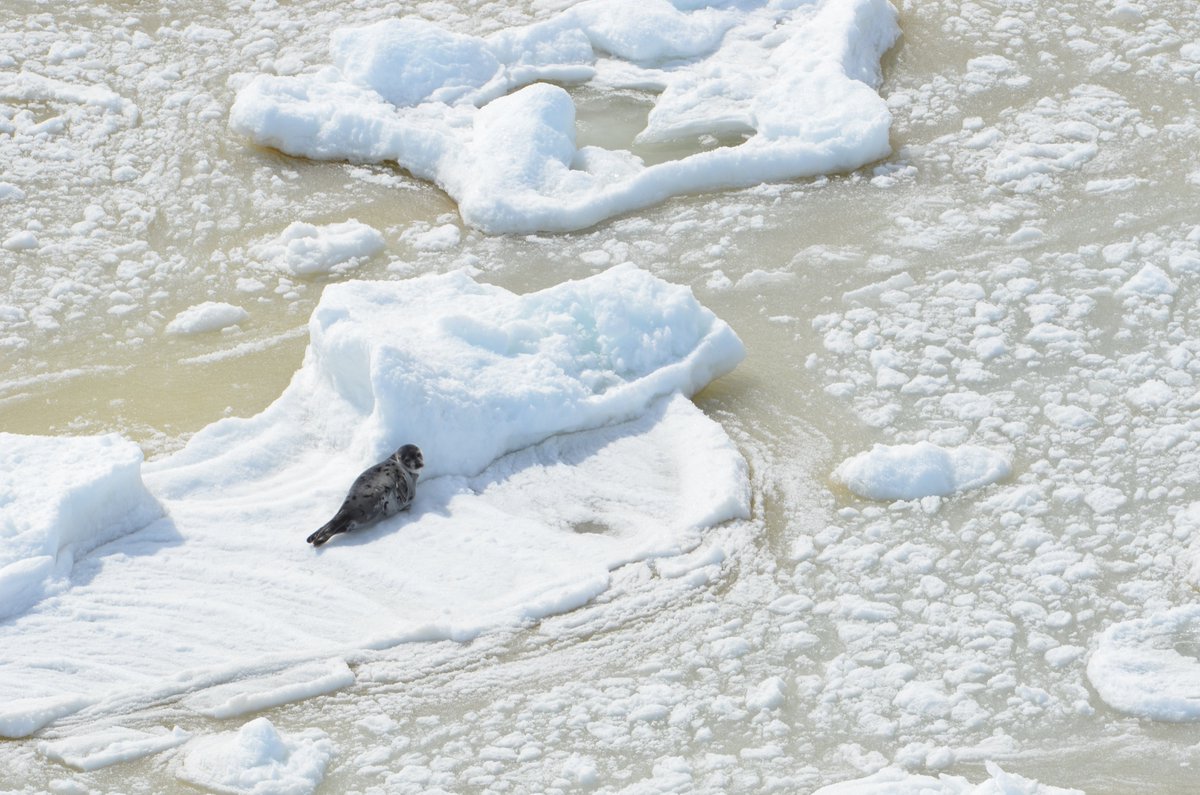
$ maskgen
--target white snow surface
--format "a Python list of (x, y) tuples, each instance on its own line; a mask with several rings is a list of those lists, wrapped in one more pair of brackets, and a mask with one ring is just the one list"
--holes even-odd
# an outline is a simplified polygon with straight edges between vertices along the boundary
[(135, 445), (114, 434), (92, 437), (40, 437), (0, 433), (0, 620), (21, 613), (49, 593), (64, 587), (74, 560), (101, 545), (147, 525), (162, 515), (162, 509), (144, 486), (141, 475), (142, 451)]
[(854, 456), (842, 462), (833, 473), (833, 477), (859, 496), (881, 500), (911, 500), (932, 496), (948, 496), (955, 493), (984, 486), (1008, 476), (1011, 470), (1010, 458), (1000, 452), (979, 446), (969, 445), (947, 448), (927, 442), (912, 444), (887, 445), (875, 444), (871, 450)]
[[(259, 75), (240, 90), (229, 114), (232, 130), (295, 156), (363, 162), (393, 161), (417, 176), (435, 182), (455, 199), (466, 223), (494, 233), (578, 229), (681, 193), (743, 186), (852, 169), (889, 154), (890, 112), (875, 90), (880, 81), (879, 60), (899, 36), (895, 10), (887, 0), (817, 0), (813, 3), (761, 2), (683, 11), (665, 0), (588, 0), (540, 22), (482, 37), (451, 32), (416, 17), (385, 20), (368, 26), (336, 30), (331, 39), (331, 67), (298, 76)], [(745, 141), (649, 166), (629, 151), (575, 146), (575, 103), (564, 88), (541, 81), (590, 82), (601, 88), (658, 91), (640, 142), (657, 142), (711, 135), (745, 136)]]
[(314, 728), (286, 734), (280, 733), (267, 718), (258, 718), (243, 725), (238, 731), (193, 740), (186, 749), (186, 755), (178, 772), (180, 779), (212, 791), (234, 795), (307, 795), (315, 790), (324, 778), (326, 768), (334, 753), (333, 743), (325, 733)]
[[(354, 682), (344, 655), (412, 640), (470, 638), (490, 627), (533, 619), (579, 606), (608, 588), (610, 570), (630, 561), (685, 552), (699, 545), (704, 528), (750, 515), (747, 465), (723, 430), (685, 397), (734, 367), (744, 354), (737, 336), (690, 294), (631, 266), (520, 297), (457, 273), (386, 283), (349, 282), (328, 287), (309, 324), (312, 341), (303, 366), (281, 398), (255, 418), (221, 420), (198, 433), (181, 452), (146, 467), (146, 483), (169, 516), (76, 564), (68, 589), (0, 626), (7, 675), (0, 679), (0, 735), (21, 736), (88, 705), (100, 715), (183, 693), (185, 705), (207, 716), (229, 717), (338, 689)], [(408, 440), (422, 445), (427, 463), (412, 511), (315, 551), (302, 540), (334, 512), (357, 473)], [(100, 503), (113, 489), (103, 482), (60, 498), (66, 505)], [(26, 441), (26, 460), (71, 442), (39, 438)], [(126, 511), (87, 537), (121, 532)], [(127, 491), (137, 479), (136, 456), (127, 453)], [(126, 449), (112, 438), (89, 444)]]

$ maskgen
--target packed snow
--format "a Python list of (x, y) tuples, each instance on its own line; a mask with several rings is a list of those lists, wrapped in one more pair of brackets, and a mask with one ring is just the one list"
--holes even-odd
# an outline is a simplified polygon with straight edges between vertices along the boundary
[[(303, 366), (282, 396), (258, 417), (224, 419), (196, 434), (184, 450), (146, 468), (146, 482), (169, 516), (61, 571), (65, 591), (14, 617), (2, 630), (8, 673), (0, 683), (0, 734), (22, 736), (88, 704), (97, 715), (187, 692), (181, 704), (202, 716), (231, 717), (340, 689), (355, 682), (340, 654), (416, 640), (472, 638), (489, 627), (531, 620), (579, 606), (607, 589), (611, 570), (628, 562), (690, 551), (712, 525), (749, 516), (748, 468), (729, 438), (685, 397), (736, 366), (744, 354), (738, 337), (685, 289), (626, 265), (589, 278), (521, 296), (475, 281), (461, 272), (387, 283), (351, 282), (329, 286), (310, 323), (311, 344)], [(38, 460), (46, 474), (21, 504), (43, 520), (30, 529), (8, 524), (36, 541), (14, 564), (31, 584), (26, 565), (77, 541), (87, 547), (145, 524), (161, 513), (139, 481), (140, 453), (126, 441), (16, 437), (12, 464)], [(422, 446), (427, 463), (412, 511), (314, 552), (302, 539), (336, 509), (355, 474), (409, 440)], [(49, 474), (73, 462), (74, 453), (119, 460), (91, 460), (82, 472), (97, 473), (73, 486)], [(74, 526), (54, 519), (94, 506), (106, 512)], [(47, 654), (69, 657), (70, 665), (41, 666)]]
[[(262, 75), (242, 87), (230, 112), (231, 130), (292, 155), (359, 162), (393, 161), (416, 176), (434, 181), (456, 200), (465, 223), (496, 233), (578, 229), (681, 193), (744, 186), (851, 169), (889, 154), (890, 112), (875, 90), (881, 80), (879, 60), (899, 36), (895, 10), (887, 0), (819, 0), (812, 4), (773, 3), (682, 10), (664, 0), (586, 0), (542, 21), (480, 37), (449, 31), (415, 16), (334, 31), (330, 67), (297, 76)], [(576, 145), (576, 106), (569, 93), (546, 80), (658, 92), (639, 142), (658, 142), (709, 136), (736, 136), (743, 141), (651, 165), (629, 151)]]

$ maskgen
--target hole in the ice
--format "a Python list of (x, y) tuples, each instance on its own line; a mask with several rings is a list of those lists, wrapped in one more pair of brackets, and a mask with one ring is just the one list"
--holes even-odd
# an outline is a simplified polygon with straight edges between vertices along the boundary
[(572, 531), (579, 534), (606, 534), (611, 532), (611, 528), (600, 522), (589, 520), (572, 523)]
[(741, 144), (754, 134), (753, 129), (701, 134), (664, 142), (644, 143), (636, 141), (636, 137), (645, 129), (649, 114), (654, 105), (655, 94), (648, 91), (623, 90), (603, 91), (585, 86), (568, 87), (576, 108), (576, 147), (594, 146), (610, 150), (626, 150), (638, 156), (648, 166), (681, 159), (697, 153)]

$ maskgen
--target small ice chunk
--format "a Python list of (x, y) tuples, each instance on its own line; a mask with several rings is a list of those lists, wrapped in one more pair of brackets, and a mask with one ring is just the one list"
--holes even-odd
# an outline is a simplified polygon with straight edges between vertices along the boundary
[(354, 219), (320, 226), (302, 222), (293, 222), (276, 238), (250, 248), (250, 255), (271, 268), (297, 276), (307, 276), (335, 271), (342, 272), (359, 266), (386, 248), (384, 238), (377, 230)]
[(178, 778), (207, 789), (240, 795), (310, 795), (324, 778), (326, 768), (334, 752), (333, 743), (325, 733), (316, 729), (307, 729), (289, 734), (281, 734), (267, 718), (258, 718), (246, 724), (238, 731), (195, 739), (189, 744)]
[(1146, 297), (1161, 295), (1174, 295), (1178, 288), (1166, 273), (1154, 265), (1146, 265), (1115, 292), (1119, 296), (1127, 296), (1136, 295)]
[(1096, 514), (1103, 515), (1113, 513), (1127, 502), (1127, 497), (1118, 489), (1107, 486), (1100, 486), (1087, 493), (1084, 497), (1084, 501)]
[(237, 324), (247, 319), (249, 315), (247, 311), (240, 307), (226, 303), (209, 301), (193, 306), (180, 312), (166, 327), (166, 334), (185, 335), (204, 333), (223, 329)]
[(773, 676), (748, 690), (745, 699), (746, 707), (752, 711), (772, 710), (777, 708), (783, 704), (785, 695), (785, 687), (783, 679), (778, 676)]
[(24, 230), (15, 233), (6, 238), (0, 246), (8, 250), (15, 251), (23, 251), (38, 248), (39, 242), (34, 232), (28, 230)]
[(181, 745), (193, 736), (177, 726), (169, 732), (163, 727), (154, 733), (117, 726), (82, 735), (51, 741), (44, 741), (38, 744), (38, 751), (45, 757), (82, 771), (90, 771), (151, 755)]
[(843, 461), (833, 473), (833, 478), (859, 496), (883, 500), (911, 500), (929, 496), (947, 496), (954, 493), (984, 486), (1008, 476), (1011, 470), (1010, 460), (1006, 455), (990, 449), (971, 445), (947, 448), (927, 442), (887, 446), (878, 443), (870, 450)]

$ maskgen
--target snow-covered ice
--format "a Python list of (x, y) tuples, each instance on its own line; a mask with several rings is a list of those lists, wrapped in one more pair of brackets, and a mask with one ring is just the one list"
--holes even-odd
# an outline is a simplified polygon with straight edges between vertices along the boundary
[(1010, 458), (999, 452), (978, 446), (966, 445), (948, 449), (928, 442), (913, 444), (889, 445), (875, 444), (871, 450), (847, 459), (834, 470), (833, 477), (859, 496), (882, 500), (912, 500), (930, 496), (945, 496), (990, 484), (1008, 476), (1011, 470)]
[(89, 733), (72, 736), (65, 739), (38, 742), (38, 750), (46, 758), (83, 771), (95, 770), (161, 752), (181, 745), (193, 736), (176, 725), (170, 732), (164, 728), (151, 732), (117, 726)]
[[(451, 32), (416, 16), (384, 20), (365, 27), (338, 29), (331, 38), (331, 65), (310, 75), (257, 77), (240, 90), (228, 120), (232, 130), (292, 155), (363, 162), (393, 161), (415, 175), (435, 182), (455, 199), (465, 222), (492, 232), (578, 229), (681, 193), (758, 184), (855, 168), (889, 153), (890, 112), (875, 90), (881, 80), (879, 60), (899, 36), (895, 10), (887, 0), (818, 0), (812, 4), (762, 3), (682, 10), (664, 0), (587, 0), (537, 23), (480, 37)], [(566, 89), (541, 81), (590, 82), (606, 89), (634, 88), (659, 92), (639, 141), (658, 142), (708, 135), (743, 136), (745, 141), (649, 166), (629, 151), (575, 145), (575, 104)]]
[(138, 447), (114, 434), (96, 437), (37, 437), (0, 433), (0, 620), (21, 613), (49, 593), (65, 587), (75, 560), (105, 543), (143, 527), (162, 515), (162, 508), (144, 487), (141, 474), (143, 454)]
[[(89, 703), (99, 713), (186, 693), (183, 704), (199, 714), (226, 718), (352, 685), (353, 676), (339, 655), (413, 640), (470, 638), (490, 627), (533, 619), (579, 606), (608, 588), (610, 570), (631, 561), (690, 551), (712, 525), (749, 516), (748, 468), (729, 438), (685, 397), (734, 367), (744, 354), (736, 334), (682, 288), (626, 265), (589, 278), (521, 296), (477, 282), (460, 272), (389, 283), (351, 282), (329, 286), (310, 323), (311, 344), (303, 366), (281, 398), (256, 418), (222, 420), (197, 433), (181, 452), (145, 468), (147, 485), (169, 515), (76, 565), (66, 590), (6, 624), (2, 633), (9, 675), (0, 680), (0, 734), (21, 736)], [(351, 480), (364, 467), (409, 440), (421, 444), (428, 462), (412, 512), (314, 552), (302, 539), (335, 509)], [(111, 492), (121, 497), (109, 524), (83, 525), (53, 540), (39, 523), (39, 554), (78, 540), (110, 537), (150, 521), (141, 508), (136, 448), (107, 437), (79, 451), (123, 454), (124, 467), (106, 481), (87, 480), (62, 497), (50, 486), (35, 492), (65, 506), (101, 504)], [(74, 449), (72, 440), (21, 438), (22, 461), (41, 455), (60, 466)], [(46, 654), (68, 657), (70, 665), (40, 666)], [(83, 471), (114, 468), (100, 460)]]

